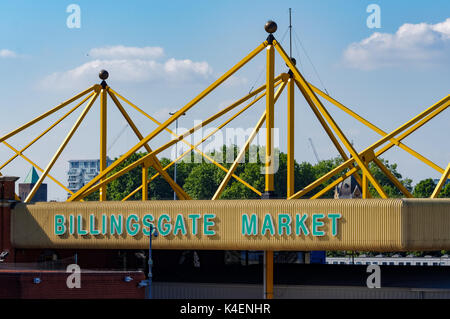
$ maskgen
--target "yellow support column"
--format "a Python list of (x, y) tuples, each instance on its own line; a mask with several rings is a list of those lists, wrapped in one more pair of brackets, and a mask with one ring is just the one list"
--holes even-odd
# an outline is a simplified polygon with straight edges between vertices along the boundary
[[(100, 95), (100, 174), (106, 169), (107, 165), (107, 159), (106, 161), (107, 153), (107, 85), (105, 81), (109, 74), (105, 71), (101, 71), (99, 76), (103, 80), (101, 84), (102, 88)], [(107, 197), (107, 185), (105, 185), (99, 188), (99, 201), (106, 201)]]
[(266, 150), (265, 173), (265, 192), (269, 194), (274, 191), (274, 183), (273, 160), (273, 139), (274, 117), (274, 62), (275, 58), (274, 53), (274, 49), (273, 45), (267, 45), (267, 59), (266, 94)]
[[(266, 49), (267, 50), (266, 71), (266, 148), (265, 171), (265, 191), (262, 196), (262, 199), (269, 199), (274, 196), (274, 168), (273, 139), (274, 117), (274, 79), (275, 55), (273, 41), (275, 41), (273, 34), (277, 29), (276, 23), (272, 21), (268, 21), (265, 26), (265, 30), (269, 33), (267, 40), (268, 45)], [(273, 299), (273, 260), (273, 251), (264, 251), (264, 299)]]
[(288, 100), (288, 110), (287, 115), (288, 119), (287, 128), (288, 134), (287, 147), (287, 198), (293, 195), (295, 191), (294, 168), (294, 133), (295, 135), (294, 126), (294, 92), (294, 85), (295, 81), (292, 77), (288, 81), (288, 88), (287, 92)]
[(144, 163), (142, 166), (142, 200), (144, 201), (148, 200), (148, 168)]
[(368, 197), (368, 182), (367, 175), (363, 173), (362, 178), (362, 197), (363, 199), (367, 199)]

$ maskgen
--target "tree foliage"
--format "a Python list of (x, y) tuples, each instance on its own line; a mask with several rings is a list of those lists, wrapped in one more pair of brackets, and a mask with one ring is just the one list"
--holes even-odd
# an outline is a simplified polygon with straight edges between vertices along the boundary
[[(206, 161), (197, 154), (192, 153), (187, 155), (187, 159), (177, 162), (177, 183), (194, 199), (211, 199), (225, 175), (225, 171)], [(245, 155), (245, 160), (237, 166), (235, 174), (259, 191), (264, 192), (265, 181), (264, 176), (264, 163), (260, 160), (264, 158), (264, 148), (252, 146), (251, 152), (247, 151)], [(294, 162), (295, 191), (299, 191), (344, 162), (341, 157), (337, 157), (314, 164), (305, 162), (300, 163)], [(107, 200), (121, 200), (141, 185), (142, 179), (141, 167), (137, 167), (107, 185)], [(232, 177), (219, 199), (255, 199), (259, 197), (256, 193)], [(287, 190), (287, 154), (279, 151), (278, 166), (274, 179), (276, 196), (280, 198), (286, 198)], [(173, 199), (173, 190), (161, 176), (156, 176), (149, 184), (149, 191), (148, 198), (154, 200)], [(372, 174), (382, 187), (389, 197), (405, 197), (376, 164), (371, 163), (369, 167)], [(227, 163), (227, 154), (237, 156), (239, 148), (233, 145), (214, 151), (209, 155), (229, 170), (231, 163)], [(413, 192), (414, 197), (429, 197), (435, 188), (435, 182), (431, 179), (425, 179), (416, 185)], [(403, 177), (397, 170), (397, 164), (392, 164), (385, 160), (381, 159), (383, 163), (390, 171), (410, 192), (413, 188), (411, 179)], [(112, 171), (109, 176), (117, 172), (148, 153), (143, 152), (134, 154)], [(347, 171), (343, 169), (341, 173), (330, 179), (303, 197), (308, 198), (324, 188)], [(441, 191), (440, 197), (450, 197), (450, 184), (447, 184)], [(142, 199), (142, 193), (138, 190), (129, 200), (138, 200)], [(98, 200), (98, 191), (87, 196), (86, 200)], [(332, 198), (334, 194), (334, 188), (327, 192), (320, 198)], [(161, 158), (160, 163), (164, 167), (170, 164), (171, 160), (167, 158)], [(373, 197), (380, 197), (371, 183), (369, 189)], [(174, 164), (167, 169), (169, 176), (174, 177)], [(149, 179), (158, 172), (153, 168), (149, 168)], [(251, 154), (260, 155), (250, 159)]]

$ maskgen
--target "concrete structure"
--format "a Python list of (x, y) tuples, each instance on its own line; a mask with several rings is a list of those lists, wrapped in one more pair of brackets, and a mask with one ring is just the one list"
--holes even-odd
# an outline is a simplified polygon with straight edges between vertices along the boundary
[[(21, 199), (25, 199), (39, 180), (39, 176), (34, 167), (32, 167), (26, 177), (23, 183), (19, 183), (19, 196)], [(32, 198), (32, 202), (47, 202), (47, 184), (42, 183), (39, 187), (36, 193)]]
[[(79, 160), (69, 160), (69, 171), (67, 172), (68, 180), (68, 188), (73, 192), (77, 191), (86, 184), (99, 174), (100, 170), (100, 159), (81, 159)], [(107, 157), (107, 167), (114, 161)]]

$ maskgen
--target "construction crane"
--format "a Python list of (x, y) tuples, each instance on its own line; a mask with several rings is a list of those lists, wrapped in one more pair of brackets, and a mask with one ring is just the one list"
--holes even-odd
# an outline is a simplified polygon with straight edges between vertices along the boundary
[(130, 125), (126, 124), (125, 125), (119, 133), (114, 139), (113, 142), (112, 142), (107, 150), (107, 152), (109, 152), (119, 139), (125, 132), (125, 131), (129, 126)]
[(310, 143), (315, 156), (318, 163), (321, 161), (315, 148), (313, 142), (311, 138), (308, 138), (308, 139)]

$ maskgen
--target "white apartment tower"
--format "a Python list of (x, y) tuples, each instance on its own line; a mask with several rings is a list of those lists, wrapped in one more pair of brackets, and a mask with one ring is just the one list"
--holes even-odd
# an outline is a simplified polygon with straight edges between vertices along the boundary
[[(99, 174), (100, 168), (100, 163), (99, 159), (90, 160), (88, 159), (84, 159), (80, 160), (69, 160), (69, 171), (67, 172), (68, 178), (68, 189), (74, 192), (78, 191), (82, 187), (90, 181)], [(107, 157), (107, 166), (109, 166), (113, 161)]]

